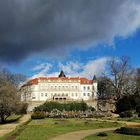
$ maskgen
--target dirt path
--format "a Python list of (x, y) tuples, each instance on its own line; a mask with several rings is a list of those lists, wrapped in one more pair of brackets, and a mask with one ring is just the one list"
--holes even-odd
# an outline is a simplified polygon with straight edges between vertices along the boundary
[(54, 137), (48, 140), (80, 140), (89, 135), (101, 132), (114, 130), (117, 128), (102, 128), (104, 129), (99, 129), (85, 130), (77, 131), (64, 134)]
[(21, 119), (20, 117), (19, 121), (12, 123), (8, 124), (0, 125), (0, 137), (1, 137), (6, 134), (12, 131), (18, 126), (22, 124), (30, 119), (30, 115), (28, 114), (26, 115), (24, 115)]

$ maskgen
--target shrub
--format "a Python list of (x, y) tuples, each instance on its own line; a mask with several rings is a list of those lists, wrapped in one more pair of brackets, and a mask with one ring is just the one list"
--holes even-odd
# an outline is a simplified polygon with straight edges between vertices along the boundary
[(140, 127), (136, 127), (132, 126), (131, 127), (129, 126), (130, 127), (126, 126), (128, 127), (122, 127), (118, 129), (115, 130), (115, 132), (123, 134), (134, 135), (140, 135)]
[(15, 112), (18, 114), (27, 114), (27, 112), (28, 104), (26, 103), (22, 103), (18, 105), (18, 110)]
[(89, 124), (89, 122), (87, 121), (85, 121), (84, 124)]
[(99, 136), (103, 137), (107, 136), (107, 133), (103, 132), (101, 132), (96, 135)]
[(54, 124), (60, 124), (58, 122), (54, 122)]
[(132, 117), (133, 116), (132, 111), (124, 111), (126, 112), (122, 112), (118, 115), (121, 115), (119, 116), (123, 118), (126, 117)]
[(43, 112), (34, 112), (31, 116), (32, 119), (44, 119), (46, 116), (47, 115)]
[(124, 112), (128, 110), (131, 110), (132, 108), (131, 101), (130, 100), (130, 96), (123, 96), (123, 97), (117, 100), (116, 105), (116, 113), (119, 113)]

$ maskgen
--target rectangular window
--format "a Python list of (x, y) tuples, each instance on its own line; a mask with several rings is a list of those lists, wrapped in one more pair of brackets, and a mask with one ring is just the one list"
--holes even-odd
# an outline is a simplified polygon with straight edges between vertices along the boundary
[(83, 89), (85, 90), (86, 88), (84, 85)]
[(45, 96), (47, 96), (47, 93), (45, 93)]
[(84, 96), (86, 96), (86, 93), (84, 93)]
[(44, 95), (42, 92), (41, 94), (42, 98)]

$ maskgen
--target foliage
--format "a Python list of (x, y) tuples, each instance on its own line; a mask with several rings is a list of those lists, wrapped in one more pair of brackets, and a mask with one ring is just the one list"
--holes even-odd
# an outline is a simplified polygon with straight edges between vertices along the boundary
[(117, 103), (116, 104), (116, 112), (119, 113), (127, 111), (132, 109), (131, 102), (129, 96), (123, 96), (122, 98), (118, 99)]
[(98, 98), (101, 99), (107, 99), (107, 100), (111, 98), (115, 93), (114, 88), (113, 88), (111, 83), (111, 79), (107, 78), (109, 77), (104, 76), (99, 78), (98, 79)]
[(105, 132), (101, 132), (96, 135), (99, 136), (103, 137), (107, 136), (107, 133)]
[(37, 111), (39, 112), (34, 112), (31, 116), (32, 119), (44, 119), (46, 116), (47, 115), (43, 112), (41, 112)]
[(119, 113), (124, 112), (130, 110), (136, 110), (137, 114), (139, 112), (140, 108), (139, 109), (140, 105), (139, 107), (140, 101), (140, 94), (133, 94), (135, 95), (131, 94), (133, 95), (128, 95), (124, 96), (121, 98), (117, 100), (116, 107), (116, 113), (117, 113), (121, 114)]
[(118, 115), (121, 115), (119, 116), (123, 118), (128, 117), (132, 117), (133, 116), (132, 111), (124, 111), (126, 112), (122, 112)]
[(16, 87), (14, 87), (10, 84), (6, 82), (2, 84), (1, 82), (0, 93), (0, 118), (2, 123), (4, 123), (5, 119), (9, 116), (10, 116), (12, 112), (16, 112), (18, 100), (19, 100), (19, 97), (15, 88)]
[(139, 140), (140, 136), (136, 136), (135, 134), (135, 136), (131, 135), (121, 134), (112, 132), (111, 130), (110, 132), (106, 132), (108, 136), (104, 137), (106, 138), (102, 138), (98, 136), (96, 135), (98, 134), (95, 134), (88, 136), (81, 140)]
[(129, 127), (131, 126), (127, 127), (129, 126), (125, 127), (122, 127), (116, 130), (117, 133), (125, 134), (132, 135), (140, 135), (140, 125), (139, 127), (137, 126), (138, 127), (134, 126)]
[(56, 109), (60, 111), (64, 111), (62, 110), (69, 111), (84, 111), (88, 109), (89, 108), (86, 103), (82, 101), (83, 102), (74, 102), (66, 103), (52, 102), (46, 102), (42, 105), (39, 106), (34, 109), (34, 112), (39, 111), (50, 112), (54, 109)]
[(26, 103), (19, 103), (18, 106), (16, 113), (17, 114), (27, 114), (27, 110), (28, 104)]
[(8, 117), (5, 121), (5, 123), (9, 123), (18, 121), (22, 116), (23, 115), (12, 115)]
[(16, 113), (17, 109), (18, 111), (18, 106), (20, 101), (20, 97), (18, 93), (18, 89), (16, 84), (17, 84), (18, 81), (16, 80), (15, 75), (13, 75), (5, 70), (6, 69), (0, 69), (0, 121), (1, 123), (5, 123), (6, 118), (12, 114), (12, 113)]

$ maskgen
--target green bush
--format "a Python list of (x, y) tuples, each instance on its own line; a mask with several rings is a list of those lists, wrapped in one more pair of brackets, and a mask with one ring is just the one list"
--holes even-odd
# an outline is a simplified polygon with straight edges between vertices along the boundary
[[(87, 107), (89, 106), (84, 102), (82, 101), (80, 102), (75, 102), (65, 103), (51, 102), (45, 102), (44, 104), (37, 107), (35, 107), (34, 112), (39, 111), (50, 112), (55, 109), (59, 110), (60, 111), (64, 111), (62, 110), (69, 111), (84, 111), (88, 109), (88, 108), (92, 108), (91, 107)], [(93, 111), (93, 108), (92, 109)]]
[(119, 116), (123, 118), (128, 117), (132, 117), (133, 116), (132, 111), (124, 111), (126, 112), (122, 112), (118, 115), (121, 115)]
[(107, 136), (107, 133), (103, 132), (101, 132), (96, 135), (99, 136), (103, 137)]
[(122, 127), (118, 129), (115, 130), (115, 132), (123, 134), (134, 135), (140, 135), (140, 127), (136, 127), (132, 126), (133, 127), (128, 126), (130, 127), (126, 126), (128, 127)]
[(10, 123), (18, 121), (22, 116), (23, 115), (12, 115), (8, 117), (5, 121), (5, 123)]
[(44, 119), (46, 116), (47, 115), (43, 112), (41, 112), (37, 111), (39, 112), (34, 112), (31, 116), (32, 119)]

